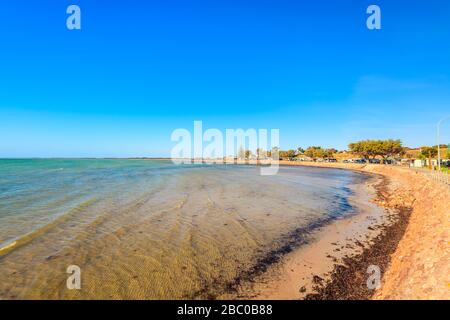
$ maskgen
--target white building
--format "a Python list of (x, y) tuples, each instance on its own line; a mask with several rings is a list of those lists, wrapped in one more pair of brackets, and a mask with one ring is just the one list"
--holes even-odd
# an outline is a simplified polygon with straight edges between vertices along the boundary
[(412, 164), (412, 166), (417, 168), (421, 168), (425, 166), (425, 162), (424, 160), (416, 159)]

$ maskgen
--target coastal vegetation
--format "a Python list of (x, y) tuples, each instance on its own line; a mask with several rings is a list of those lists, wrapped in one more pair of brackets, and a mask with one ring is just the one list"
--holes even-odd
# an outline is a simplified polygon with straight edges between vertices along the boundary
[[(345, 162), (349, 161), (379, 163), (389, 163), (401, 161), (405, 163), (413, 163), (414, 160), (422, 160), (429, 168), (433, 167), (433, 159), (437, 159), (438, 150), (438, 146), (425, 146), (418, 148), (413, 148), (405, 147), (400, 139), (387, 139), (385, 140), (364, 140), (353, 142), (348, 145), (348, 150), (338, 150), (334, 148), (326, 148), (319, 146), (299, 147), (295, 149), (282, 150), (278, 147), (274, 147), (267, 151), (261, 148), (256, 149), (255, 153), (250, 150), (241, 147), (238, 152), (238, 159), (255, 160), (260, 160), (270, 158), (278, 154), (278, 160), (301, 161), (308, 161)], [(450, 164), (450, 149), (447, 145), (443, 144), (439, 146), (442, 160), (441, 167), (445, 170)]]

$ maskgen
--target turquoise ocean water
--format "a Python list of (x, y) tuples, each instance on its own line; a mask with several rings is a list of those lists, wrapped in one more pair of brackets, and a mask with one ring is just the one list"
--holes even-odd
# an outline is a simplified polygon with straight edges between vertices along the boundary
[[(358, 205), (349, 201), (356, 187), (368, 178), (352, 171), (298, 167), (282, 167), (276, 176), (260, 176), (258, 167), (239, 165), (176, 165), (169, 161), (88, 159), (2, 159), (0, 163), (0, 270), (0, 298), (142, 298), (149, 299), (217, 297), (234, 281), (251, 270), (267, 256), (285, 247), (298, 245), (291, 239), (304, 230), (318, 226), (321, 222), (358, 212)], [(65, 291), (66, 267), (74, 264), (83, 269), (85, 291)]]

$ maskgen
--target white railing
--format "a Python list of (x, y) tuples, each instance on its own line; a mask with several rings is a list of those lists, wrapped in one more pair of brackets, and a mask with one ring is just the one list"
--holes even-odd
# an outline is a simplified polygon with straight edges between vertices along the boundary
[(402, 168), (413, 170), (417, 172), (420, 172), (432, 180), (440, 182), (448, 186), (450, 186), (450, 172), (438, 171), (434, 169), (423, 168), (409, 167), (404, 167)]
[(447, 172), (438, 171), (430, 170), (428, 173), (428, 174), (433, 180), (441, 182), (447, 185), (450, 185), (450, 174)]

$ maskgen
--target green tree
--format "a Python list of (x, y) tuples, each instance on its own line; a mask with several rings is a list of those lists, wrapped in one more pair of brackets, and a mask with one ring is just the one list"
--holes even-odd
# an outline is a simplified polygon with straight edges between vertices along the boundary
[(375, 158), (377, 154), (377, 142), (374, 140), (362, 140), (364, 141), (360, 141), (353, 143), (349, 143), (349, 148), (351, 152), (360, 156), (366, 159)]
[(318, 146), (311, 146), (306, 149), (304, 154), (314, 160), (316, 160), (320, 158), (329, 158), (333, 156), (333, 150), (335, 149), (323, 149), (322, 147)]
[(350, 143), (348, 146), (349, 149), (351, 153), (356, 154), (364, 158), (369, 158), (368, 150), (367, 149), (366, 145), (366, 141), (357, 141), (359, 142)]
[(390, 157), (394, 157), (399, 156), (405, 153), (405, 151), (402, 145), (401, 140), (394, 140), (390, 139), (382, 141), (384, 140), (379, 141), (380, 146), (379, 151), (379, 155), (385, 160)]
[(285, 157), (288, 158), (294, 158), (296, 155), (296, 151), (291, 149), (286, 151), (285, 152)]
[(317, 150), (321, 148), (319, 147), (311, 146), (306, 149), (304, 153), (307, 157), (312, 158), (314, 161), (317, 157)]
[(388, 140), (364, 140), (349, 144), (349, 148), (351, 152), (357, 154), (362, 157), (366, 159), (373, 159), (378, 156), (382, 157), (384, 161), (390, 157), (398, 156), (404, 153), (404, 149), (402, 146), (401, 140), (396, 140), (390, 139)]
[(432, 158), (436, 157), (438, 152), (436, 147), (422, 147), (420, 151), (420, 155), (423, 157), (428, 159), (430, 170), (432, 167)]
[(326, 158), (334, 158), (335, 153), (339, 152), (336, 149), (332, 148), (330, 149), (326, 149)]
[(332, 156), (337, 153), (338, 153), (338, 150), (334, 148), (329, 148), (331, 149), (326, 149), (331, 155)]

